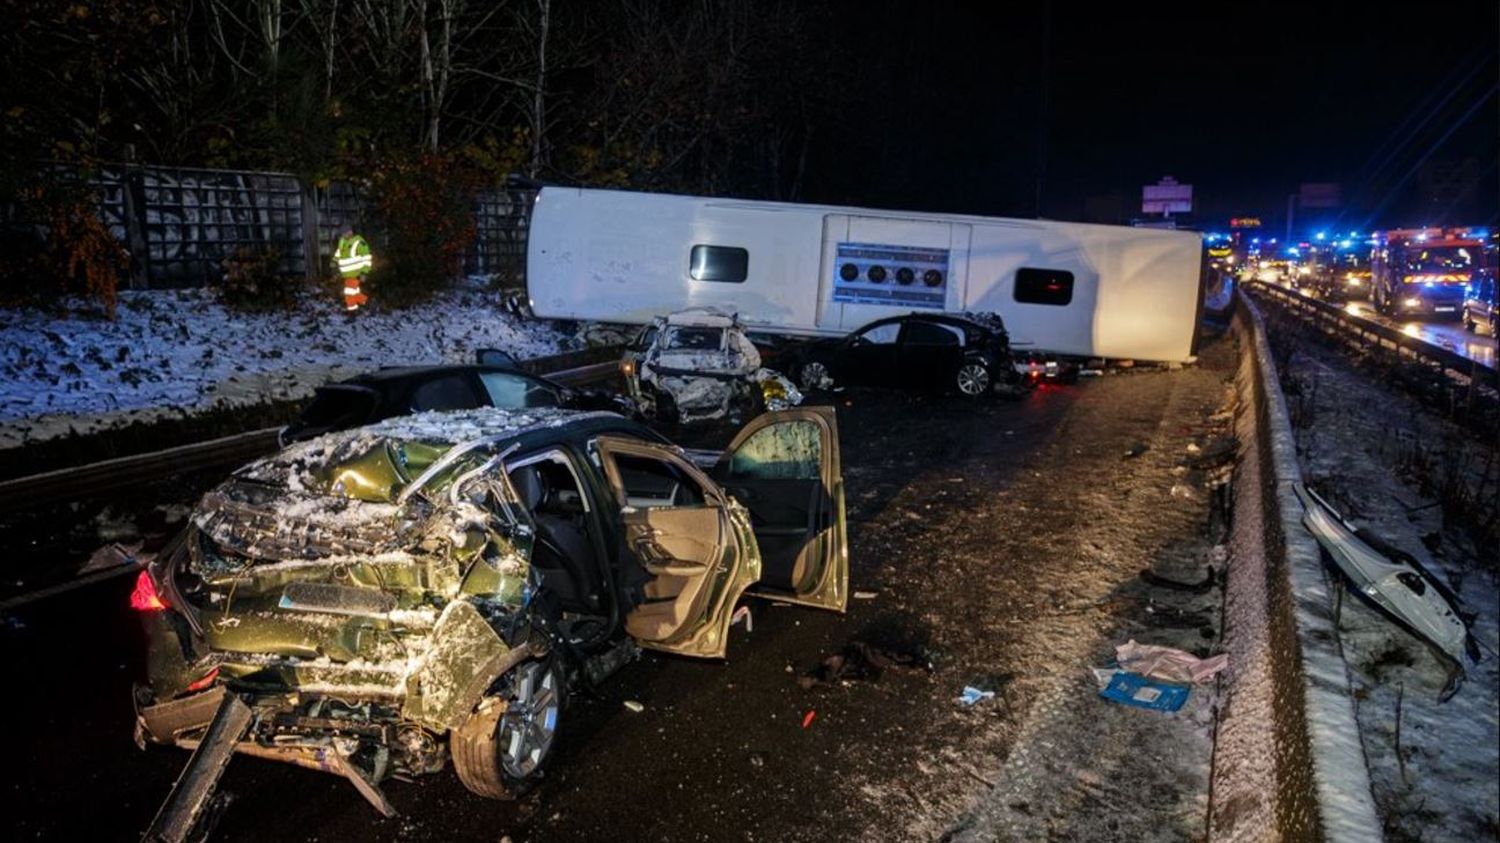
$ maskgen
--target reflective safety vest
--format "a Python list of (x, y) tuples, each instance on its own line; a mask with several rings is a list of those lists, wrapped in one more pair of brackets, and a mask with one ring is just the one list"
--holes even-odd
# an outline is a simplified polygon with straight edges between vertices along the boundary
[(356, 278), (368, 273), (372, 265), (372, 256), (368, 245), (364, 238), (357, 234), (341, 237), (334, 256), (339, 272), (344, 279)]

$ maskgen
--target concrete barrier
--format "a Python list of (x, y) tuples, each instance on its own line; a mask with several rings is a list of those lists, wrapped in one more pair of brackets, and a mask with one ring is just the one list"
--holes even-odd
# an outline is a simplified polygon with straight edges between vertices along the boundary
[(1238, 292), (1233, 323), (1239, 343), (1236, 432), (1241, 456), (1233, 483), (1234, 515), (1225, 609), (1225, 645), (1231, 665), (1216, 735), (1209, 824), (1211, 841), (1294, 840), (1371, 841), (1383, 838), (1350, 694), (1350, 684), (1333, 621), (1329, 581), (1315, 540), (1301, 527), (1301, 506), (1291, 488), (1301, 478), (1285, 402), (1267, 346), (1263, 323), (1251, 300)]

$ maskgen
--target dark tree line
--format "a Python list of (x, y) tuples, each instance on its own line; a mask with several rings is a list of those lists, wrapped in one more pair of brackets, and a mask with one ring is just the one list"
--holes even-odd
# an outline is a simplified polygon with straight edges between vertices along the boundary
[(520, 171), (546, 180), (792, 199), (803, 196), (811, 148), (843, 131), (840, 91), (850, 83), (848, 67), (828, 38), (832, 12), (824, 6), (787, 0), (624, 0), (614, 3), (535, 0), (11, 0), (0, 7), (0, 72), (4, 76), (2, 150), (11, 179), (38, 159), (74, 161), (136, 159), (165, 164), (280, 169), (315, 178), (356, 177), (383, 159), (440, 153), (497, 175)]

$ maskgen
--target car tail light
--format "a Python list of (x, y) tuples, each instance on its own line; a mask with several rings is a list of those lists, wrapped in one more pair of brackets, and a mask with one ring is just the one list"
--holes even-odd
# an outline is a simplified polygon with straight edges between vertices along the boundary
[(130, 597), (130, 604), (133, 609), (143, 612), (151, 612), (167, 610), (168, 606), (160, 597), (157, 591), (156, 586), (148, 571), (142, 570), (139, 575)]
[(212, 684), (219, 674), (219, 667), (215, 666), (209, 672), (199, 679), (189, 684), (186, 688), (186, 692), (195, 692), (200, 691)]

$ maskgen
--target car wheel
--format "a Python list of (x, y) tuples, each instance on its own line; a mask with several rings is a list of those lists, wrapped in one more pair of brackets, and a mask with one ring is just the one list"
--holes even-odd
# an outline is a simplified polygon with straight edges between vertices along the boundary
[(493, 799), (510, 799), (524, 792), (534, 784), (551, 756), (556, 743), (558, 726), (566, 700), (566, 682), (560, 658), (555, 657), (525, 662), (502, 677), (496, 694), (486, 697), (464, 723), (452, 735), (450, 747), (457, 775), (466, 788), (478, 796)]
[(799, 369), (797, 376), (798, 385), (804, 392), (827, 388), (832, 382), (827, 366), (822, 362), (814, 360), (803, 364)]
[(966, 361), (957, 370), (955, 383), (960, 393), (967, 397), (973, 398), (981, 396), (989, 390), (991, 385), (991, 376), (989, 368), (981, 362), (975, 361)]

